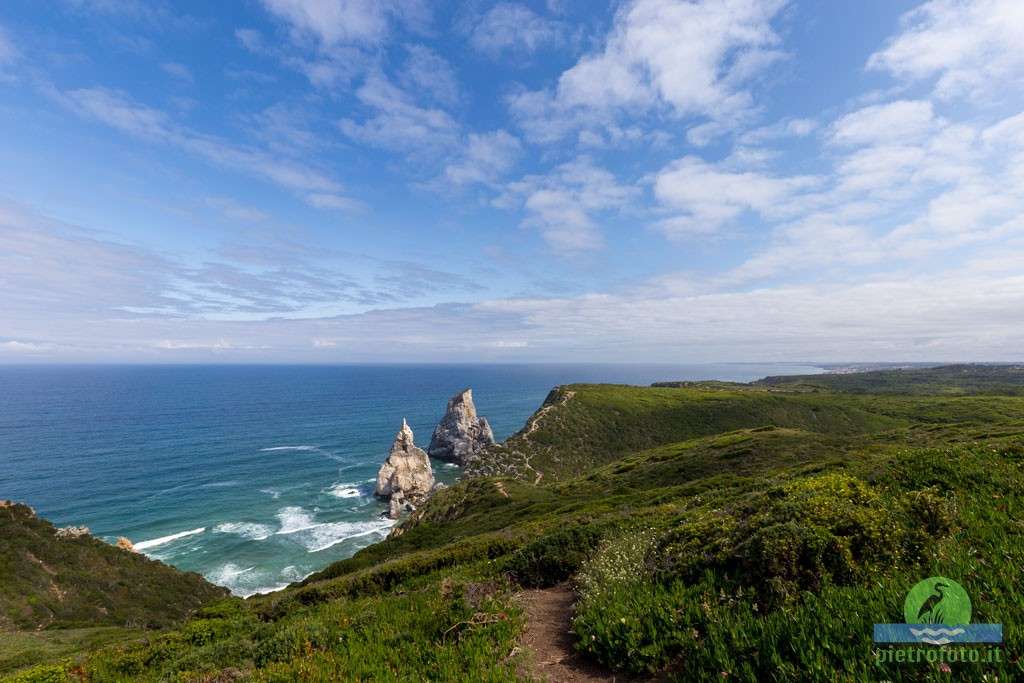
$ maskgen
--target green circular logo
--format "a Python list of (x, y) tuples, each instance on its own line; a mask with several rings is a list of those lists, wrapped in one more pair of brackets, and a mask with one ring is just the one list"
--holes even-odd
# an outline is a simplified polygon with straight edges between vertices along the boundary
[(964, 625), (969, 624), (972, 613), (971, 601), (965, 589), (957, 582), (944, 577), (930, 577), (918, 583), (909, 592), (904, 603), (904, 613), (906, 624), (927, 624)]

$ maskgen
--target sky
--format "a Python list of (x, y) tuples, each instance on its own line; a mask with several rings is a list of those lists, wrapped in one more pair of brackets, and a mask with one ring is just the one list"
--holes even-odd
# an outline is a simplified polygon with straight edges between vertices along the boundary
[(11, 0), (0, 4), (0, 363), (144, 363), (1018, 361), (1024, 336), (1024, 6), (1019, 0), (627, 0), (445, 1), (409, 0)]

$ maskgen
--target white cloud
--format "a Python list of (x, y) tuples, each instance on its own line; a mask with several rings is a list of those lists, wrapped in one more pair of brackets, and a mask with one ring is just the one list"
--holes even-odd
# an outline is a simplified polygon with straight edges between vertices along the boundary
[(794, 197), (800, 193), (821, 184), (822, 179), (809, 176), (778, 178), (751, 171), (734, 171), (723, 165), (709, 164), (696, 156), (688, 156), (673, 162), (656, 174), (654, 181), (654, 194), (664, 207), (684, 212), (658, 222), (657, 226), (672, 238), (683, 239), (696, 234), (717, 232), (723, 225), (734, 221), (747, 211), (754, 211), (768, 218), (777, 218), (791, 214)]
[(420, 93), (434, 101), (447, 105), (453, 105), (459, 101), (460, 97), (458, 80), (450, 63), (432, 50), (422, 45), (408, 45), (407, 49), (409, 56), (404, 70), (400, 75), (401, 82), (410, 91)]
[(410, 95), (394, 85), (380, 73), (372, 73), (357, 93), (358, 99), (377, 113), (362, 123), (347, 118), (339, 121), (340, 129), (350, 138), (368, 145), (403, 153), (410, 156), (425, 155), (429, 157), (436, 156), (452, 148), (457, 144), (459, 126), (449, 113), (440, 108), (418, 106)]
[[(793, 216), (778, 215), (772, 223), (768, 246), (731, 271), (713, 278), (720, 284), (732, 284), (765, 278), (817, 273), (834, 277), (850, 268), (868, 268), (880, 273), (891, 267), (933, 269), (936, 259), (957, 261), (973, 250), (1018, 238), (1024, 231), (1024, 198), (1018, 190), (1024, 180), (1024, 115), (1012, 116), (986, 127), (955, 122), (934, 116), (931, 103), (899, 101), (863, 108), (839, 119), (826, 129), (835, 153), (831, 170), (818, 186), (784, 203), (793, 209)], [(708, 192), (710, 197), (728, 197), (730, 192), (720, 189)], [(755, 191), (757, 182), (739, 191)]]
[(671, 283), (659, 282), (610, 294), (548, 299), (511, 299), (482, 302), (474, 308), (494, 314), (521, 316), (522, 333), (533, 346), (572, 348), (580, 358), (614, 359), (615, 349), (627, 348), (652, 360), (684, 358), (703, 361), (760, 359), (877, 360), (1008, 359), (1018, 356), (1019, 326), (1012, 311), (1024, 304), (1024, 277), (1011, 266), (1009, 271), (995, 270), (984, 263), (923, 274), (892, 273), (829, 283), (815, 282), (682, 295), (671, 293)]
[(0, 342), (0, 351), (8, 351), (20, 353), (37, 353), (55, 350), (57, 346), (53, 344), (39, 344), (32, 342), (25, 342), (13, 340), (5, 342)]
[(888, 104), (868, 107), (841, 118), (832, 127), (832, 142), (856, 148), (851, 152), (838, 158), (835, 169), (838, 190), (842, 193), (863, 193), (876, 199), (906, 200), (938, 185), (953, 185), (970, 180), (981, 171), (976, 129), (932, 116), (931, 104), (925, 102), (895, 102)]
[(834, 123), (831, 128), (831, 138), (833, 142), (846, 145), (861, 145), (885, 143), (906, 145), (920, 142), (943, 125), (943, 121), (934, 119), (932, 103), (927, 101), (908, 101), (904, 100), (866, 107), (845, 116)]
[(74, 90), (58, 94), (64, 102), (79, 113), (134, 136), (154, 140), (167, 140), (173, 136), (170, 117), (161, 111), (133, 102), (125, 93), (98, 88)]
[(916, 81), (936, 77), (935, 92), (939, 97), (948, 98), (961, 96), (1003, 98), (1024, 81), (1024, 5), (1018, 0), (931, 0), (903, 16), (905, 29), (882, 50), (872, 55), (868, 63), (869, 68), (888, 71), (901, 79)]
[(465, 149), (461, 156), (447, 165), (444, 172), (444, 177), (449, 183), (458, 186), (474, 183), (492, 184), (511, 169), (516, 160), (522, 153), (522, 146), (517, 138), (502, 129), (492, 132), (479, 134), (470, 132), (465, 143)]
[(344, 205), (354, 209), (362, 205), (358, 202), (343, 196), (343, 185), (300, 162), (274, 155), (259, 149), (237, 145), (179, 126), (165, 113), (134, 101), (124, 93), (99, 88), (50, 93), (61, 103), (82, 115), (96, 120), (130, 135), (151, 141), (170, 144), (189, 151), (220, 167), (268, 180), (297, 194), (313, 206), (337, 209)]
[(470, 45), (477, 51), (494, 59), (499, 58), (504, 52), (531, 54), (549, 45), (557, 46), (565, 42), (566, 26), (561, 22), (540, 17), (527, 7), (518, 3), (502, 2), (491, 8), (476, 20), (469, 37)]
[(369, 207), (363, 202), (339, 195), (326, 193), (310, 193), (304, 196), (308, 204), (316, 208), (331, 209), (346, 212), (357, 212), (364, 211)]
[(163, 3), (157, 1), (147, 2), (143, 0), (65, 0), (66, 3), (77, 9), (82, 10), (138, 20), (144, 20), (155, 24), (160, 16), (166, 16), (166, 8)]
[(248, 124), (253, 135), (264, 142), (268, 149), (285, 156), (299, 158), (315, 150), (322, 150), (332, 143), (310, 129), (314, 118), (310, 111), (294, 103), (282, 101), (253, 114), (239, 116)]
[(185, 66), (179, 63), (173, 63), (170, 62), (161, 64), (161, 69), (167, 74), (183, 82), (191, 83), (194, 79), (194, 78), (190, 70)]
[(239, 42), (248, 50), (255, 53), (260, 53), (265, 49), (262, 34), (257, 30), (246, 28), (236, 28), (235, 35)]
[(10, 38), (2, 25), (0, 25), (0, 74), (4, 67), (13, 65), (20, 57), (20, 53)]
[(613, 27), (602, 50), (585, 55), (576, 65), (562, 74), (554, 91), (523, 91), (512, 97), (511, 108), (530, 137), (539, 142), (552, 142), (581, 127), (607, 125), (623, 112), (635, 114), (660, 111), (678, 118), (694, 116), (725, 122), (740, 118), (752, 107), (752, 95), (745, 88), (750, 79), (782, 56), (777, 49), (779, 39), (771, 27), (771, 20), (787, 4), (786, 0), (632, 0), (617, 12)]
[(249, 223), (263, 223), (268, 221), (272, 218), (271, 214), (264, 210), (241, 203), (233, 199), (225, 197), (206, 197), (203, 203), (218, 210), (226, 217), (233, 220)]
[(545, 176), (530, 176), (508, 185), (507, 191), (494, 202), (497, 207), (523, 206), (529, 214), (522, 223), (523, 227), (539, 229), (545, 240), (560, 254), (571, 254), (599, 248), (603, 243), (600, 227), (594, 218), (600, 214), (625, 207), (638, 194), (635, 188), (619, 184), (610, 172), (593, 164), (589, 158), (584, 157), (562, 165)]
[(417, 24), (425, 23), (429, 13), (424, 3), (417, 0), (261, 0), (266, 10), (289, 22), (296, 38), (301, 40), (312, 36), (323, 48), (341, 44), (375, 44), (383, 40), (387, 34), (393, 18)]
[(163, 295), (164, 277), (170, 270), (164, 259), (138, 249), (104, 240), (72, 226), (37, 215), (16, 204), (0, 203), (0, 318), (5, 319), (5, 334), (18, 334), (17, 321), (26, 318), (56, 319), (72, 314), (97, 314), (107, 317), (120, 306), (166, 307), (171, 303)]

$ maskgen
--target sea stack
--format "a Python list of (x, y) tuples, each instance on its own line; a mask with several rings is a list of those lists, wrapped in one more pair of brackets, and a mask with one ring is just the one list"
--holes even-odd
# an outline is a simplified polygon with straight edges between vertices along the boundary
[(478, 418), (472, 398), (471, 389), (467, 388), (450, 399), (444, 416), (435, 430), (428, 449), (429, 456), (464, 466), (473, 459), (485, 447), (495, 442), (492, 430), (485, 418)]
[(403, 424), (397, 435), (389, 455), (377, 476), (376, 495), (389, 503), (388, 518), (397, 519), (402, 510), (413, 510), (428, 498), (435, 482), (427, 453), (415, 446), (413, 432), (403, 418)]

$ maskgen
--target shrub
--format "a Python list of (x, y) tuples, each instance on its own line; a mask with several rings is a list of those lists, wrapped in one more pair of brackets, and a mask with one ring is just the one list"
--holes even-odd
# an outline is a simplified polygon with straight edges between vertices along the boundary
[(547, 535), (519, 549), (507, 557), (500, 565), (500, 569), (506, 572), (522, 586), (530, 588), (541, 588), (551, 586), (566, 580), (578, 569), (602, 539), (602, 531), (597, 526), (571, 528)]
[(572, 629), (579, 639), (577, 648), (612, 670), (628, 669), (636, 672), (653, 673), (663, 666), (678, 647), (678, 632), (674, 626), (677, 609), (670, 593), (659, 583), (651, 582), (648, 560), (658, 541), (658, 535), (653, 529), (632, 530), (605, 542), (581, 568), (577, 577), (579, 600)]

